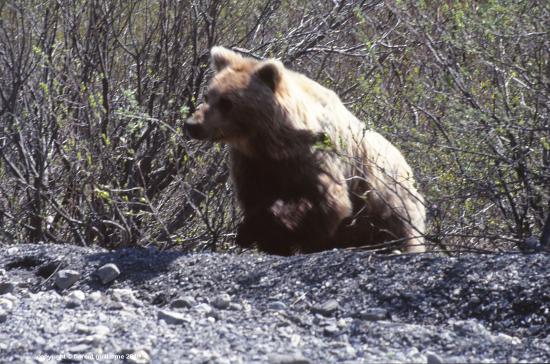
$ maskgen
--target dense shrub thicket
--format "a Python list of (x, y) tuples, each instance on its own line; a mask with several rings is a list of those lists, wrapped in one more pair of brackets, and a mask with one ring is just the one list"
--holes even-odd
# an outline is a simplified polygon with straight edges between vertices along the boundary
[(367, 126), (378, 131), (400, 147), (415, 170), (430, 212), (429, 241), (437, 248), (465, 248), (508, 249), (542, 231), (550, 203), (550, 3), (546, 1), (376, 1), (220, 0), (99, 1), (69, 0), (8, 0), (0, 3), (0, 240), (95, 243), (110, 247), (165, 242), (192, 248), (221, 248), (231, 241), (239, 215), (228, 178), (225, 147), (189, 141), (181, 131), (182, 120), (194, 110), (211, 75), (208, 48), (222, 44), (253, 57), (278, 57), (287, 65), (334, 89)]

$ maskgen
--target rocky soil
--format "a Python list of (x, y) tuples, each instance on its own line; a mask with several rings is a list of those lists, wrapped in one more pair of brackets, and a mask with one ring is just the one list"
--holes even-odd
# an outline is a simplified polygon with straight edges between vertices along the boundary
[(333, 251), (289, 258), (248, 254), (238, 255), (209, 253), (188, 254), (150, 249), (126, 249), (115, 251), (59, 245), (2, 246), (0, 256), (0, 362), (114, 362), (124, 360), (135, 363), (369, 363), (550, 362), (550, 254), (469, 255), (454, 259), (434, 254), (385, 256), (358, 251)]

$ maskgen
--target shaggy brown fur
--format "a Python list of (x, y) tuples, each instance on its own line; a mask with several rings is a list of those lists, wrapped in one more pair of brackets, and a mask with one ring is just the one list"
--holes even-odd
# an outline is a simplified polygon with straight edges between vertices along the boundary
[(237, 244), (246, 247), (254, 246), (268, 253), (287, 255), (297, 252), (305, 253), (340, 247), (371, 245), (394, 240), (401, 241), (396, 245), (410, 252), (420, 252), (425, 250), (422, 237), (425, 227), (425, 211), (422, 197), (415, 188), (412, 171), (399, 151), (379, 134), (367, 130), (344, 106), (336, 94), (304, 76), (289, 70), (276, 60), (259, 61), (241, 56), (222, 47), (214, 47), (211, 53), (216, 74), (208, 88), (206, 101), (184, 125), (193, 138), (229, 143), (231, 147), (232, 177), (244, 216), (237, 233)]

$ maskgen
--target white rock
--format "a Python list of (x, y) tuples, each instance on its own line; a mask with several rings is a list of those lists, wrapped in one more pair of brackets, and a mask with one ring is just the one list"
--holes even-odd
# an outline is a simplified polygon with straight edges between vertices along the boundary
[(183, 314), (176, 312), (165, 310), (159, 310), (158, 314), (158, 318), (170, 324), (178, 325), (188, 321), (188, 318)]
[(0, 323), (2, 323), (6, 321), (7, 319), (7, 312), (0, 308)]
[(85, 294), (83, 291), (79, 290), (74, 290), (67, 295), (68, 298), (77, 300), (82, 301), (85, 299)]
[(104, 265), (97, 270), (96, 274), (100, 279), (103, 285), (111, 282), (115, 279), (120, 275), (120, 271), (118, 267), (114, 264), (113, 263), (109, 263), (105, 265)]
[(14, 305), (13, 301), (3, 297), (1, 298), (0, 299), (0, 310), (6, 311), (8, 312), (12, 310), (14, 306)]
[(65, 289), (69, 287), (79, 280), (81, 276), (79, 272), (72, 270), (62, 270), (58, 271), (55, 277), (55, 283), (57, 287), (61, 289)]
[(147, 351), (143, 349), (139, 349), (139, 350), (134, 351), (131, 353), (127, 354), (127, 358), (126, 362), (133, 364), (147, 364), (151, 362), (151, 359)]

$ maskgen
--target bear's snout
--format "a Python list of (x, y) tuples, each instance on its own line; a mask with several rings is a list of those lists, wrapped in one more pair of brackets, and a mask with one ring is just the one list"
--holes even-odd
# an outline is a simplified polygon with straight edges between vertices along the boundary
[(183, 129), (191, 138), (196, 139), (207, 139), (208, 137), (207, 128), (204, 127), (204, 121), (205, 115), (208, 110), (208, 105), (200, 104), (194, 114), (189, 117), (188, 119), (183, 122)]
[(206, 130), (203, 125), (204, 118), (204, 114), (206, 110), (205, 104), (200, 104), (194, 114), (186, 120), (184, 122), (184, 130), (191, 138), (198, 139), (203, 139), (207, 138)]
[(202, 123), (198, 121), (197, 120), (193, 115), (192, 117), (188, 118), (184, 123), (184, 130), (191, 138), (196, 139), (205, 139), (206, 137), (205, 129), (203, 127)]

